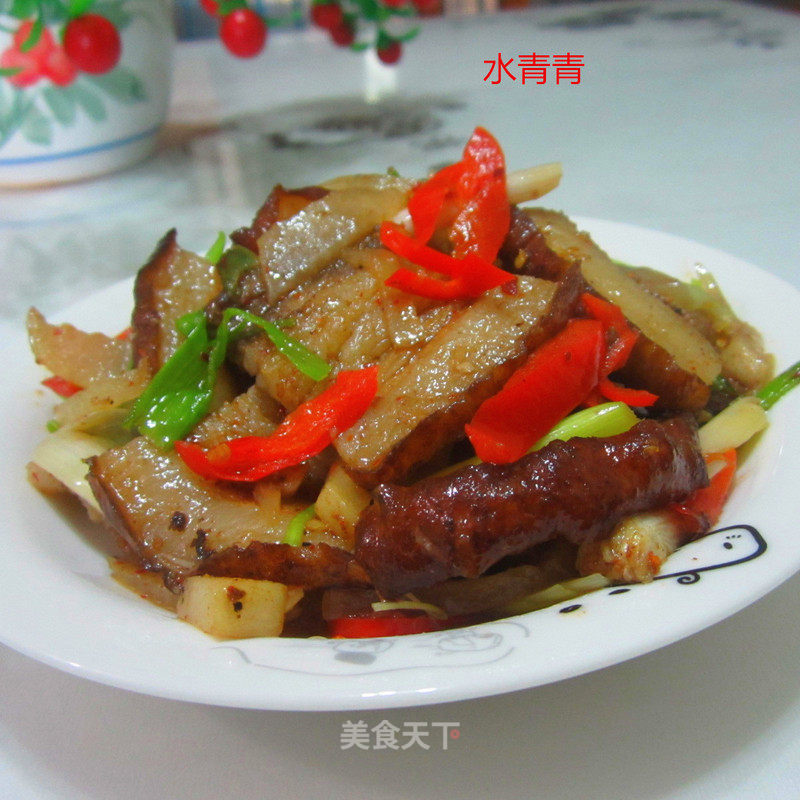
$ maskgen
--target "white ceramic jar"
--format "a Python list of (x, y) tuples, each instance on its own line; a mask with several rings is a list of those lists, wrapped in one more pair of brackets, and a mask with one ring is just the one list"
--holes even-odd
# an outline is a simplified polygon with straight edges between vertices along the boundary
[[(55, 3), (34, 0), (17, 0), (4, 6), (9, 13), (0, 14), (0, 186), (21, 186), (62, 182), (95, 176), (133, 164), (150, 153), (165, 119), (169, 100), (174, 34), (169, 0), (77, 0)], [(69, 47), (66, 32), (71, 19), (66, 12), (71, 8), (85, 22), (86, 15), (102, 16), (109, 24), (73, 26), (73, 47)], [(114, 30), (122, 50), (114, 67), (101, 73), (103, 57), (109, 53), (109, 31), (113, 50)], [(75, 46), (75, 34), (88, 28), (89, 36)]]

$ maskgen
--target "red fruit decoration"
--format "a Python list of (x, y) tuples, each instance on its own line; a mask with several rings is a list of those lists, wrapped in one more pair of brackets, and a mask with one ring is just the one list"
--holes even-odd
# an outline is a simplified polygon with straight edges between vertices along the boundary
[(78, 69), (68, 56), (63, 48), (56, 45), (46, 56), (41, 63), (41, 67), (45, 75), (55, 84), (61, 86), (66, 86), (72, 83), (78, 75)]
[(267, 27), (263, 19), (254, 10), (247, 8), (238, 8), (223, 17), (220, 26), (220, 38), (225, 47), (234, 55), (241, 58), (250, 58), (256, 56), (263, 50), (267, 37)]
[(355, 26), (345, 18), (340, 24), (330, 29), (330, 35), (332, 40), (337, 46), (344, 47), (348, 47), (354, 43), (356, 36)]
[(219, 8), (217, 0), (200, 0), (200, 4), (204, 11), (211, 16), (218, 16), (219, 12)]
[(332, 2), (326, 1), (314, 3), (311, 9), (311, 19), (314, 25), (326, 30), (332, 31), (343, 23), (344, 19), (342, 10), (337, 2)]
[(28, 53), (23, 53), (13, 47), (9, 47), (0, 56), (0, 68), (19, 71), (8, 77), (9, 83), (18, 88), (24, 88), (37, 82), (41, 76), (37, 60)]
[(119, 60), (122, 48), (120, 36), (115, 26), (106, 18), (97, 14), (87, 14), (71, 19), (64, 30), (63, 45), (67, 56), (79, 70), (92, 74), (103, 74), (114, 68)]
[(426, 17), (435, 16), (442, 13), (442, 0), (412, 0), (417, 12), (419, 16)]
[(378, 59), (383, 63), (389, 65), (396, 64), (400, 59), (402, 55), (402, 43), (396, 40), (392, 40), (378, 47), (376, 51)]

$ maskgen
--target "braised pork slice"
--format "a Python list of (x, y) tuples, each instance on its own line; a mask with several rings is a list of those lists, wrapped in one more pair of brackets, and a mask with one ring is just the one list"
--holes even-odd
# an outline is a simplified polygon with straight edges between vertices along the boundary
[(182, 339), (175, 326), (176, 320), (184, 314), (201, 309), (221, 291), (221, 285), (215, 266), (206, 259), (179, 247), (175, 229), (166, 234), (146, 265), (137, 274), (134, 289), (134, 309), (132, 318), (134, 358), (136, 365), (146, 359), (153, 375), (175, 351)]
[(654, 406), (655, 411), (674, 413), (699, 411), (707, 406), (712, 389), (696, 376), (678, 366), (674, 359), (666, 350), (645, 337), (639, 336), (624, 367), (615, 374), (615, 378), (619, 379), (624, 385), (636, 389), (645, 389), (657, 395), (658, 399)]
[(258, 253), (258, 238), (265, 233), (276, 223), (290, 218), (307, 206), (309, 202), (320, 199), (326, 195), (329, 190), (316, 186), (288, 190), (278, 183), (273, 189), (270, 194), (257, 212), (250, 226), (240, 228), (232, 232), (230, 238), (233, 243), (245, 247), (254, 253)]
[(120, 447), (109, 449), (90, 461), (89, 481), (107, 519), (148, 569), (163, 570), (173, 582), (195, 570), (201, 561), (212, 553), (236, 546), (244, 548), (254, 541), (281, 543), (289, 521), (302, 506), (279, 507), (272, 503), (259, 504), (255, 498), (257, 494), (206, 481), (190, 471), (174, 451), (163, 452), (142, 436)]
[(531, 350), (561, 327), (573, 309), (582, 285), (579, 276), (574, 273), (560, 284), (524, 276), (518, 278), (515, 293), (509, 294), (499, 288), (486, 293), (468, 307), (463, 309), (410, 359), (401, 363), (391, 353), (379, 361), (380, 395), (358, 422), (335, 440), (336, 450), (350, 473), (363, 485), (371, 487), (386, 481), (406, 482), (417, 467), (463, 436), (463, 428), (482, 401), (498, 390)]
[[(326, 194), (310, 201), (289, 217), (264, 226), (257, 240), (257, 265), (246, 272), (246, 281), (230, 288), (230, 300), (235, 304), (246, 304), (249, 310), (259, 314), (290, 291), (311, 278), (335, 260), (343, 248), (353, 245), (372, 231), (384, 220), (393, 218), (405, 206), (412, 184), (408, 180), (387, 175), (358, 175), (340, 178), (325, 185)], [(241, 238), (247, 248), (252, 247), (251, 236)], [(258, 228), (258, 217), (251, 229), (255, 232)]]
[(433, 585), (451, 577), (475, 577), (504, 557), (560, 535), (576, 545), (609, 533), (620, 519), (682, 499), (708, 481), (705, 463), (698, 447), (695, 430), (685, 419), (677, 418), (666, 422), (642, 421), (625, 434), (607, 438), (591, 438), (557, 441), (509, 465), (479, 464), (447, 475), (428, 478), (408, 487), (386, 484), (375, 489), (373, 503), (362, 515), (356, 527), (356, 559), (368, 573), (378, 591), (389, 597)]
[(129, 368), (131, 353), (130, 342), (123, 339), (113, 338), (99, 332), (91, 333), (85, 332), (67, 323), (56, 325), (50, 324), (36, 308), (30, 308), (26, 321), (29, 340), (36, 363), (44, 366), (54, 374), (83, 387), (97, 380), (117, 377), (124, 374)]
[(574, 261), (566, 254), (559, 255), (549, 245), (545, 236), (531, 215), (518, 207), (512, 207), (510, 227), (499, 253), (500, 265), (510, 271), (541, 278), (556, 280), (561, 278)]
[[(425, 300), (385, 287), (385, 280), (399, 267), (398, 258), (372, 241), (364, 241), (356, 247), (344, 249), (337, 260), (312, 280), (306, 281), (267, 310), (264, 316), (275, 321), (291, 319), (290, 334), (331, 364), (333, 374), (342, 369), (355, 369), (374, 362), (391, 349), (408, 350), (425, 342), (450, 320), (462, 304), (452, 303), (436, 306)], [(291, 411), (320, 387), (289, 363), (264, 336), (258, 336), (239, 342), (236, 359), (264, 391)]]
[(201, 444), (204, 448), (209, 449), (227, 440), (247, 436), (267, 436), (272, 433), (282, 417), (280, 406), (257, 386), (253, 385), (245, 392), (235, 397), (207, 416), (195, 427), (187, 438), (191, 441)]
[(369, 585), (369, 581), (363, 569), (355, 560), (351, 553), (324, 543), (304, 543), (301, 547), (255, 541), (244, 547), (235, 546), (222, 551), (213, 553), (199, 564), (196, 573), (222, 577), (238, 577), (271, 581), (311, 589), (335, 586)]

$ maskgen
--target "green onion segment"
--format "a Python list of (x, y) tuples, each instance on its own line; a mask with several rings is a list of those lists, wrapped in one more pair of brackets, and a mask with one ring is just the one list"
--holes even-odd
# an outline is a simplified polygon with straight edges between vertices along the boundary
[(553, 428), (532, 447), (532, 451), (540, 449), (554, 440), (567, 440), (574, 437), (606, 437), (624, 433), (637, 423), (638, 419), (629, 406), (620, 402), (608, 402), (577, 411), (565, 418)]
[(204, 313), (200, 311), (188, 313), (177, 320), (176, 327), (185, 338), (173, 355), (167, 360), (135, 402), (124, 423), (129, 427), (137, 429), (161, 447), (168, 447), (188, 433), (200, 419), (208, 413), (218, 373), (224, 361), (230, 341), (252, 332), (253, 326), (263, 331), (279, 351), (301, 372), (316, 381), (324, 379), (330, 373), (330, 366), (321, 358), (285, 332), (276, 324), (241, 309), (231, 308), (225, 310), (215, 336), (210, 338)]
[(302, 545), (305, 531), (306, 524), (313, 518), (316, 512), (315, 506), (313, 504), (298, 513), (289, 521), (283, 543), (296, 547)]
[(227, 237), (224, 232), (220, 232), (206, 255), (206, 259), (212, 264), (216, 265), (219, 261), (224, 253)]
[(770, 381), (755, 394), (764, 409), (769, 409), (788, 392), (800, 383), (800, 361), (798, 361)]

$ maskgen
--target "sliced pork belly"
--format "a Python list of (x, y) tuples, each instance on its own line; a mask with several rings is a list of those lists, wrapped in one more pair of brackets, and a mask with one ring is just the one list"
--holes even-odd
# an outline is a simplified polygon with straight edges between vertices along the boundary
[[(389, 346), (377, 298), (384, 290), (383, 281), (394, 269), (390, 262), (382, 263), (371, 254), (386, 252), (381, 250), (364, 252), (354, 251), (327, 268), (316, 280), (307, 282), (270, 308), (266, 316), (276, 322), (287, 318), (293, 322), (287, 332), (334, 366), (340, 351), (351, 336), (358, 333), (365, 362), (359, 365), (354, 357), (348, 366), (362, 366)], [(314, 381), (301, 373), (262, 335), (242, 342), (238, 345), (237, 360), (246, 371), (255, 377), (260, 387), (289, 410), (295, 407), (317, 389)]]
[(509, 231), (499, 253), (500, 265), (507, 270), (518, 273), (553, 280), (559, 280), (575, 261), (564, 255), (559, 255), (550, 247), (544, 234), (530, 213), (513, 206)]
[[(313, 280), (307, 281), (269, 309), (267, 317), (276, 321), (289, 319), (293, 322), (287, 332), (330, 363), (334, 374), (341, 369), (354, 369), (373, 363), (391, 349), (407, 350), (426, 341), (450, 320), (461, 304), (434, 306), (429, 302), (386, 287), (384, 282), (398, 267), (398, 259), (373, 241), (365, 241), (361, 246), (345, 249), (336, 262), (325, 269)], [(319, 391), (319, 386), (301, 373), (281, 355), (265, 337), (258, 336), (239, 343), (236, 359), (254, 377), (261, 388), (288, 409), (293, 409), (313, 393)]]
[(227, 440), (247, 436), (269, 436), (283, 417), (280, 406), (257, 386), (253, 385), (245, 392), (237, 396), (204, 418), (193, 430), (187, 438), (191, 441), (199, 443), (207, 449), (211, 448)]
[(615, 375), (624, 385), (636, 389), (645, 389), (659, 396), (653, 408), (659, 412), (674, 413), (699, 411), (707, 405), (712, 389), (696, 376), (678, 366), (674, 358), (665, 350), (646, 337), (640, 336), (633, 348), (626, 364)]
[(339, 256), (342, 249), (353, 245), (375, 230), (382, 221), (393, 217), (405, 206), (412, 182), (388, 175), (358, 175), (340, 178), (324, 186), (328, 193), (301, 206), (298, 211), (287, 218), (260, 224), (258, 215), (249, 233), (239, 238), (245, 247), (252, 248), (252, 235), (262, 230), (256, 241), (257, 257), (254, 267), (243, 272), (239, 280), (229, 287), (229, 304), (243, 305), (255, 313), (264, 314), (279, 299), (305, 282), (312, 279)]
[(276, 223), (290, 218), (307, 206), (312, 200), (322, 199), (329, 191), (322, 187), (314, 186), (288, 190), (279, 184), (275, 186), (266, 200), (257, 212), (250, 226), (237, 229), (230, 236), (233, 243), (245, 247), (254, 253), (258, 253), (258, 239)]
[(623, 269), (616, 264), (584, 233), (567, 217), (560, 213), (539, 208), (526, 210), (550, 251), (567, 262), (579, 264), (590, 286), (607, 299), (619, 304), (626, 316), (640, 332), (639, 340), (620, 378), (627, 386), (649, 390), (659, 396), (657, 409), (663, 413), (677, 413), (701, 410), (709, 400), (709, 384), (719, 372), (720, 359), (713, 347), (698, 330), (659, 298), (642, 287)]
[(167, 233), (148, 262), (138, 273), (134, 289), (135, 304), (132, 318), (134, 358), (136, 365), (146, 359), (153, 375), (175, 351), (182, 339), (175, 327), (176, 320), (184, 314), (204, 308), (221, 290), (221, 284), (215, 266), (206, 259), (179, 247), (175, 229)]
[[(288, 522), (301, 506), (276, 507), (275, 503), (260, 504), (254, 499), (258, 494), (206, 481), (191, 472), (174, 451), (163, 452), (142, 436), (122, 446), (108, 450), (90, 461), (89, 481), (107, 519), (148, 569), (164, 571), (173, 583), (195, 570), (203, 560), (212, 554), (236, 546), (243, 548), (256, 541), (278, 544), (285, 535)], [(312, 543), (328, 542), (323, 538)]]
[(245, 547), (235, 546), (212, 554), (198, 565), (196, 573), (222, 577), (238, 577), (271, 581), (311, 589), (335, 586), (368, 585), (369, 581), (363, 569), (355, 560), (351, 553), (324, 543), (307, 543), (298, 547), (282, 544), (254, 541)]
[(374, 486), (383, 481), (407, 481), (417, 467), (463, 436), (463, 427), (483, 400), (498, 390), (530, 351), (564, 324), (574, 306), (582, 284), (575, 274), (560, 284), (528, 277), (519, 277), (514, 294), (508, 294), (501, 288), (490, 291), (456, 314), (452, 321), (403, 363), (392, 352), (379, 361), (380, 375), (379, 396), (361, 419), (335, 441), (336, 450), (350, 473), (364, 486)]
[(50, 324), (36, 308), (30, 308), (26, 321), (30, 345), (36, 361), (53, 373), (83, 388), (93, 381), (121, 376), (128, 370), (131, 356), (130, 341), (111, 337), (99, 332), (91, 333), (85, 332), (67, 323), (56, 325)]

